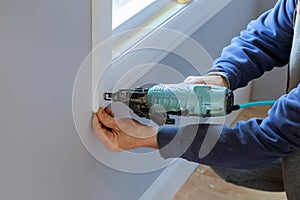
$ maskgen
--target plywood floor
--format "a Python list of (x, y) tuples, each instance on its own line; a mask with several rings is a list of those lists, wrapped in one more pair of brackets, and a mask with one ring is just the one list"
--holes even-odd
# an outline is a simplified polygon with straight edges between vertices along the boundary
[[(208, 166), (200, 165), (198, 167), (183, 186), (177, 193), (174, 198), (174, 200), (212, 200), (270, 200), (287, 200), (284, 192), (275, 193), (259, 191), (237, 186), (226, 182), (222, 179), (217, 176)], [(266, 106), (260, 107), (254, 107), (248, 108), (243, 110), (237, 119), (238, 120), (246, 120), (252, 117), (265, 117), (270, 107)]]

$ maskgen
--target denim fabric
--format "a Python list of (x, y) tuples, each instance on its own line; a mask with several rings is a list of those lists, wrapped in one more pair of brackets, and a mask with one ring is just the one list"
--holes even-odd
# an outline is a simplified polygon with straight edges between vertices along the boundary
[(300, 150), (298, 150), (291, 155), (283, 159), (283, 180), (286, 192), (287, 198), (288, 196), (288, 200), (299, 200), (300, 198)]
[(265, 167), (256, 169), (234, 169), (218, 167), (211, 167), (215, 173), (227, 182), (232, 183), (236, 185), (245, 187), (259, 190), (277, 192), (286, 190), (284, 188), (282, 173), (282, 161), (281, 159)]
[(285, 191), (287, 196), (288, 200), (300, 200), (300, 150), (295, 152), (291, 155), (287, 157), (282, 160), (280, 159), (265, 167), (256, 169), (234, 169), (218, 167), (211, 167), (219, 176), (227, 182), (232, 183), (236, 185), (259, 190), (276, 192)]

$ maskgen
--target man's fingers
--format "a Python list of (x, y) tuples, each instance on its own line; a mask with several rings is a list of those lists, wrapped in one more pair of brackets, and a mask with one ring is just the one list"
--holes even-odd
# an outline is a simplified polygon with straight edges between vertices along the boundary
[(119, 130), (119, 128), (116, 122), (112, 116), (105, 112), (103, 108), (101, 106), (98, 111), (97, 116), (99, 120), (105, 127), (117, 130)]
[(114, 135), (113, 133), (108, 131), (107, 129), (102, 126), (101, 121), (100, 123), (96, 114), (94, 114), (92, 121), (92, 123), (94, 131), (95, 136), (104, 144), (108, 151), (112, 152), (116, 152), (120, 150), (117, 146), (113, 141), (115, 136)]
[(208, 76), (190, 76), (185, 79), (183, 83), (190, 84), (205, 84), (216, 85), (228, 87), (227, 79), (219, 75), (210, 75)]
[(110, 142), (109, 137), (107, 133), (107, 130), (104, 129), (101, 124), (98, 120), (98, 118), (95, 113), (94, 117), (93, 115), (92, 123), (94, 131), (94, 134), (104, 143), (108, 142), (109, 140)]
[(114, 117), (114, 113), (112, 111), (109, 107), (107, 107), (104, 109), (107, 114), (108, 114), (112, 117)]
[(204, 77), (200, 76), (190, 76), (186, 78), (183, 83), (190, 84), (204, 84), (205, 82), (205, 81)]

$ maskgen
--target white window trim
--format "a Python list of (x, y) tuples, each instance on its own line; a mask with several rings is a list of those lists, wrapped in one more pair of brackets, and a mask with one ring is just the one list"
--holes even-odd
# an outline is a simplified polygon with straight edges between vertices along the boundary
[(198, 164), (189, 162), (182, 159), (177, 159), (173, 164), (166, 168), (144, 193), (139, 199), (140, 200), (158, 200), (160, 199), (169, 200), (173, 199), (178, 190), (179, 190), (198, 166)]
[[(143, 12), (139, 12), (132, 17), (128, 20), (124, 22), (120, 25), (114, 28), (113, 26), (113, 32), (114, 34), (119, 32), (126, 31), (124, 30), (135, 28), (139, 26), (145, 22), (145, 19), (150, 19), (153, 15), (153, 11), (158, 11), (162, 9), (169, 4), (175, 0), (159, 0), (152, 3), (148, 6), (141, 11)], [(136, 2), (134, 1), (142, 2), (139, 0), (133, 0), (133, 4)], [(129, 11), (125, 11), (123, 12), (127, 12)]]
[[(227, 5), (232, 1), (230, 0), (194, 0), (166, 21), (158, 26), (161, 28), (173, 29), (189, 36), (197, 30), (223, 9)], [(135, 62), (153, 63), (157, 63), (168, 54), (161, 55), (159, 52), (156, 56), (147, 57), (147, 55), (141, 55), (137, 52), (128, 59), (120, 59), (120, 55), (123, 55), (128, 49), (124, 48), (124, 44), (126, 47), (130, 46), (126, 41), (122, 41), (122, 39), (118, 38), (118, 42), (110, 46), (114, 48), (112, 52), (103, 51), (103, 56), (99, 57), (92, 57), (93, 66), (92, 83), (92, 87), (94, 92), (93, 97), (93, 109), (95, 112), (98, 107), (99, 97), (95, 93), (95, 89), (97, 86), (98, 78), (108, 63), (113, 62), (113, 67), (117, 68), (135, 66)], [(161, 175), (157, 178), (140, 199), (171, 199), (176, 194), (177, 190), (181, 187), (197, 166), (197, 165), (179, 160), (178, 161), (164, 169)], [(106, 19), (110, 19), (111, 12), (107, 12), (111, 6), (111, 1), (103, 0), (92, 0), (92, 39), (93, 49), (100, 43), (111, 36), (111, 21)], [(147, 33), (147, 37), (135, 43), (135, 46), (142, 46), (154, 40), (161, 40), (160, 34), (155, 34), (155, 30)], [(168, 49), (174, 49), (184, 41), (184, 38), (178, 38), (174, 41), (169, 41), (164, 45), (169, 45)], [(158, 24), (161, 22), (149, 21), (149, 24)], [(166, 180), (169, 180), (168, 183), (172, 182), (172, 184), (166, 184)], [(152, 19), (156, 19), (154, 15)], [(141, 77), (136, 77), (134, 78), (138, 79)], [(185, 170), (185, 174), (181, 172)], [(145, 60), (140, 61), (141, 58)]]
[[(100, 0), (92, 0), (91, 3), (92, 31), (92, 50), (91, 54), (92, 60), (92, 73), (91, 77), (92, 81), (91, 80), (92, 94), (92, 108), (93, 112), (97, 112), (99, 105), (99, 96), (96, 91), (97, 86), (99, 77), (100, 77), (102, 72), (106, 68), (107, 63), (111, 63), (112, 52), (99, 49), (104, 53), (97, 53), (97, 56), (94, 56), (94, 50), (98, 45), (102, 43), (106, 40), (111, 37), (112, 23), (112, 17), (111, 19), (112, 11), (112, 1)], [(107, 49), (111, 49), (111, 45), (107, 44), (106, 43)]]
[[(159, 28), (165, 28), (180, 32), (188, 36), (189, 36), (202, 26), (232, 1), (230, 0), (194, 0), (185, 5), (175, 3), (175, 1), (167, 7), (161, 12), (151, 18), (141, 26), (142, 28), (147, 27), (153, 27), (159, 25)], [(92, 86), (94, 92), (98, 79), (104, 67), (103, 63), (113, 63), (114, 67), (126, 67), (135, 66), (134, 62), (152, 63), (157, 62), (165, 57), (167, 53), (162, 55), (159, 51), (156, 57), (152, 55), (148, 58), (146, 54), (141, 56), (138, 52), (134, 55), (130, 57), (130, 59), (120, 59), (123, 54), (131, 48), (148, 45), (153, 41), (159, 41), (161, 39), (167, 49), (174, 49), (186, 38), (174, 38), (174, 41), (169, 40), (167, 44), (162, 38), (161, 35), (155, 33), (153, 29), (148, 33), (143, 32), (139, 33), (137, 30), (135, 33), (139, 41), (127, 41), (129, 37), (117, 38), (117, 41), (113, 41), (111, 45), (112, 52), (105, 51), (101, 57), (93, 58), (93, 82)], [(111, 12), (112, 2), (104, 0), (92, 0), (92, 44), (94, 48), (100, 43), (110, 37), (112, 33), (111, 29)], [(99, 97), (95, 94), (93, 94), (94, 98), (93, 107), (94, 112), (98, 107)], [(178, 11), (174, 16), (170, 17), (169, 14), (177, 10)], [(163, 23), (161, 21), (162, 17), (166, 17)], [(140, 60), (142, 57), (143, 61)]]

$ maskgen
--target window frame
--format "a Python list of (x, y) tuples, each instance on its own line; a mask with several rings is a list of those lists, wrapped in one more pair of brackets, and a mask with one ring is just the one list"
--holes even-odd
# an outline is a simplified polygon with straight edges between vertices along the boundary
[[(174, 41), (164, 41), (159, 32), (160, 27), (180, 32), (189, 36), (202, 26), (229, 4), (232, 0), (192, 0), (189, 4), (183, 5), (175, 5), (174, 1), (159, 13), (148, 20), (140, 27), (157, 27), (146, 33), (134, 32), (137, 39), (134, 42), (130, 41), (129, 43), (125, 41), (128, 35), (122, 33), (122, 37), (117, 37), (112, 41), (108, 42), (105, 46), (100, 56), (97, 54), (95, 57), (92, 52), (92, 92), (93, 90), (92, 99), (93, 103), (92, 108), (95, 113), (99, 105), (99, 95), (96, 91), (98, 79), (106, 68), (108, 63), (112, 64), (113, 72), (118, 74), (120, 68), (129, 69), (139, 63), (157, 63), (167, 55), (159, 53), (156, 55), (144, 55), (142, 51), (129, 55), (128, 59), (120, 59), (125, 56), (126, 51), (136, 47), (148, 45), (154, 40), (161, 41), (169, 49), (174, 49), (183, 42), (185, 38), (178, 38)], [(178, 159), (163, 170), (162, 174), (160, 174), (149, 188), (145, 192), (139, 200), (161, 199), (171, 198), (175, 193), (184, 183), (197, 166), (197, 165)], [(100, 44), (104, 42), (113, 35), (132, 28), (130, 27), (112, 31), (111, 18), (111, 13), (108, 12), (112, 7), (111, 1), (103, 0), (92, 0), (92, 47), (95, 48)], [(183, 7), (172, 16), (168, 16), (167, 9), (171, 10), (181, 6)], [(162, 15), (166, 17), (163, 23), (152, 20)], [(177, 173), (183, 169), (185, 173)], [(189, 19), (199, 19), (199, 21), (191, 20)], [(110, 48), (113, 51), (106, 51)], [(144, 73), (148, 73), (146, 69)]]
[[(141, 56), (138, 52), (124, 63), (121, 58), (128, 50), (137, 46), (142, 46), (152, 41), (163, 40), (160, 42), (165, 42), (160, 35), (155, 33), (158, 29), (165, 28), (180, 32), (188, 36), (189, 36), (202, 26), (232, 1), (233, 0), (193, 0), (187, 4), (179, 4), (173, 0), (166, 0), (163, 2), (169, 2), (167, 5), (161, 8), (160, 12), (157, 12), (143, 23), (139, 25), (134, 33), (132, 37), (133, 32), (129, 32), (130, 36), (125, 34), (120, 34), (121, 36), (115, 36), (108, 47), (106, 44), (106, 49), (101, 56), (92, 56), (93, 67), (92, 84), (94, 98), (92, 107), (95, 112), (99, 105), (99, 97), (94, 90), (97, 88), (98, 79), (102, 72), (106, 66), (102, 63), (111, 63), (115, 68), (122, 67), (130, 69), (131, 66), (135, 66), (135, 62), (141, 62), (140, 58), (143, 58), (145, 63), (157, 62), (168, 54), (161, 55), (159, 52), (156, 57), (152, 55), (148, 59), (146, 55)], [(113, 31), (112, 28), (112, 1), (100, 0), (92, 0), (92, 44), (93, 50), (102, 42), (123, 31), (133, 29), (127, 24), (130, 22), (126, 22)], [(177, 46), (184, 41), (184, 37), (181, 40), (171, 41), (167, 44), (165, 44), (167, 49), (176, 48), (175, 41)], [(150, 32), (139, 32), (141, 29), (151, 27)], [(107, 51), (107, 49), (111, 49), (112, 51)], [(198, 20), (190, 20), (192, 19), (200, 19)], [(131, 41), (127, 39), (131, 37)]]
[(124, 31), (138, 27), (149, 18), (154, 14), (169, 4), (169, 3), (174, 0), (158, 0), (160, 1), (155, 1), (150, 4), (146, 7), (138, 12), (126, 21), (122, 23), (114, 28), (112, 26), (112, 35), (117, 34)]

